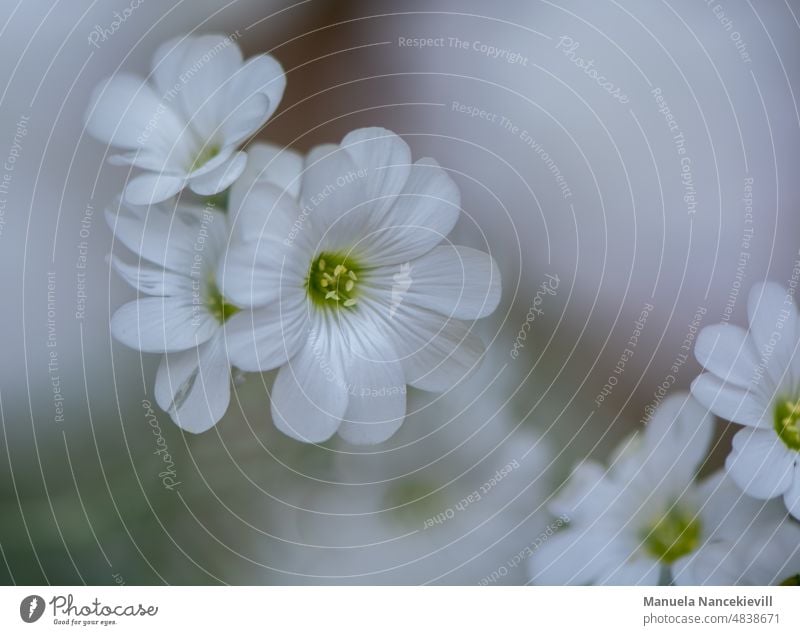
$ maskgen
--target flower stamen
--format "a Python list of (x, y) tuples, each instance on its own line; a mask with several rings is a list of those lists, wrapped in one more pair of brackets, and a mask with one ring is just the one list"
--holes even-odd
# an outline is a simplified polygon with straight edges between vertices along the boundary
[(220, 147), (215, 144), (207, 144), (209, 145), (204, 145), (195, 157), (189, 169), (190, 173), (200, 168), (220, 153)]
[(306, 282), (306, 288), (311, 299), (319, 306), (353, 308), (357, 303), (357, 286), (358, 276), (355, 271), (360, 269), (358, 265), (352, 258), (336, 253), (325, 253), (320, 255), (311, 264)]
[(658, 519), (643, 532), (643, 546), (648, 553), (665, 563), (670, 564), (682, 557), (692, 552), (698, 547), (701, 536), (701, 524), (695, 516), (678, 509), (673, 505), (662, 517)]
[(210, 314), (221, 324), (223, 324), (234, 315), (240, 311), (241, 309), (227, 301), (218, 288), (215, 281), (211, 278), (206, 289), (206, 306)]
[(800, 452), (800, 400), (794, 401), (784, 400), (779, 402), (775, 408), (774, 419), (774, 428), (779, 437), (789, 449)]

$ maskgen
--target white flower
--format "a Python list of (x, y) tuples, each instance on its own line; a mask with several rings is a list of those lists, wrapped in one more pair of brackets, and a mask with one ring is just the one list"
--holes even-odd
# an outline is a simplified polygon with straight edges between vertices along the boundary
[(692, 383), (692, 392), (696, 399), (720, 417), (747, 426), (735, 434), (732, 451), (726, 461), (726, 468), (732, 479), (749, 495), (759, 499), (769, 499), (782, 496), (788, 510), (796, 518), (800, 518), (800, 356), (797, 349), (800, 344), (800, 325), (793, 296), (774, 283), (758, 284), (751, 290), (748, 300), (749, 331), (726, 323), (707, 327), (699, 334), (694, 354), (707, 371)]
[[(491, 256), (475, 249), (440, 244), (459, 218), (459, 193), (455, 184), (436, 162), (426, 158), (412, 164), (409, 147), (397, 135), (382, 129), (361, 129), (347, 135), (340, 146), (328, 145), (315, 148), (305, 160), (299, 203), (279, 186), (242, 179), (232, 188), (231, 199), (237, 237), (219, 271), (220, 289), (235, 305), (265, 311), (268, 306), (278, 319), (254, 321), (257, 344), (250, 351), (250, 368), (264, 370), (280, 367), (271, 395), (273, 419), (278, 429), (299, 440), (321, 443), (337, 432), (347, 441), (360, 444), (379, 443), (389, 438), (402, 423), (406, 409), (406, 384), (432, 391), (445, 391), (478, 365), (484, 346), (464, 321), (484, 317), (494, 310), (500, 299), (500, 274)], [(287, 152), (275, 155), (274, 165), (299, 163)], [(299, 173), (285, 181), (298, 183)]]
[(720, 586), (743, 585), (775, 585), (790, 582), (800, 574), (800, 527), (789, 519), (783, 506), (775, 501), (761, 502), (745, 495), (723, 470), (698, 484), (698, 497), (702, 502), (701, 523), (705, 527), (703, 541), (693, 552), (673, 565), (674, 583), (678, 585), (711, 585)]
[(106, 216), (117, 240), (139, 257), (138, 262), (127, 262), (112, 252), (111, 262), (116, 271), (143, 296), (124, 305), (116, 311), (111, 322), (111, 331), (115, 338), (130, 347), (144, 352), (165, 353), (158, 370), (154, 392), (157, 403), (183, 429), (199, 434), (211, 427), (225, 414), (230, 400), (230, 369), (243, 356), (242, 367), (246, 369), (247, 355), (242, 356), (253, 344), (252, 321), (258, 317), (231, 304), (221, 294), (215, 280), (216, 269), (229, 238), (228, 216), (209, 207), (179, 205), (175, 212), (155, 205), (149, 208), (123, 207), (118, 214), (107, 212)]
[[(508, 404), (487, 389), (483, 378), (472, 378), (441, 397), (417, 392), (409, 395), (410, 419), (390, 442), (358, 453), (335, 445), (323, 451), (324, 471), (307, 464), (296, 488), (282, 486), (283, 508), (274, 512), (271, 531), (284, 545), (285, 568), (292, 570), (277, 583), (308, 582), (342, 584), (476, 584), (489, 577), (496, 584), (522, 583), (526, 575), (522, 562), (534, 530), (543, 520), (545, 499), (553, 484), (548, 464), (553, 455), (545, 442), (527, 425), (518, 425)], [(273, 550), (267, 563), (273, 566), (277, 557)]]
[(276, 109), (285, 88), (285, 77), (279, 63), (272, 56), (262, 55), (243, 61), (239, 46), (229, 37), (219, 35), (180, 36), (161, 45), (155, 52), (151, 73), (146, 80), (126, 72), (118, 73), (100, 83), (93, 93), (86, 116), (86, 125), (89, 132), (102, 142), (126, 150), (124, 154), (111, 156), (110, 161), (118, 165), (131, 165), (145, 171), (126, 183), (125, 199), (132, 204), (148, 204), (166, 200), (188, 186), (199, 195), (213, 195), (227, 188), (242, 172), (246, 163), (246, 154), (236, 149), (264, 124)]
[(654, 585), (660, 582), (695, 583), (774, 583), (782, 580), (782, 562), (775, 559), (773, 549), (776, 534), (795, 529), (782, 529), (786, 516), (780, 505), (763, 505), (743, 495), (720, 474), (697, 484), (694, 477), (709, 448), (713, 427), (712, 416), (685, 393), (678, 393), (665, 399), (645, 429), (626, 442), (608, 469), (594, 462), (581, 463), (550, 505), (551, 513), (568, 519), (568, 527), (554, 534), (531, 557), (531, 577), (538, 584), (563, 584)]

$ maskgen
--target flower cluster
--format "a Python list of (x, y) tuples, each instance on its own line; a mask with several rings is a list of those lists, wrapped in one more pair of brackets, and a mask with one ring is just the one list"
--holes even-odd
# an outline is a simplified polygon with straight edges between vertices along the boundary
[(431, 158), (413, 161), (409, 147), (398, 135), (381, 128), (355, 129), (338, 144), (321, 145), (304, 157), (290, 149), (252, 143), (246, 151), (238, 149), (274, 114), (286, 84), (279, 62), (265, 54), (245, 61), (232, 38), (209, 35), (177, 38), (158, 47), (147, 79), (121, 72), (98, 85), (85, 117), (88, 131), (102, 142), (124, 151), (109, 158), (113, 164), (135, 167), (139, 173), (127, 182), (121, 202), (106, 215), (115, 237), (134, 257), (111, 257), (113, 268), (138, 291), (136, 299), (120, 308), (110, 321), (113, 336), (140, 352), (164, 353), (155, 382), (155, 401), (185, 430), (202, 433), (223, 417), (231, 400), (231, 368), (253, 373), (279, 369), (271, 393), (272, 420), (281, 431), (299, 440), (318, 443), (337, 433), (352, 444), (374, 444), (386, 440), (399, 428), (406, 414), (406, 385), (437, 392), (449, 389), (477, 367), (485, 349), (468, 322), (492, 313), (500, 301), (500, 273), (491, 255), (449, 243), (446, 238), (460, 217), (460, 192), (448, 173)]
[[(792, 290), (786, 291), (773, 282), (754, 286), (748, 300), (749, 331), (726, 323), (703, 328), (697, 339), (694, 354), (706, 371), (693, 381), (690, 393), (671, 394), (658, 408), (645, 429), (624, 443), (607, 468), (590, 460), (579, 465), (550, 505), (551, 514), (569, 517), (569, 524), (530, 558), (530, 575), (535, 582), (546, 584), (780, 584), (797, 585), (800, 575), (800, 499), (800, 322)], [(723, 471), (697, 478), (712, 444), (712, 414), (744, 426), (735, 436)]]
[[(286, 84), (282, 67), (268, 54), (245, 60), (232, 37), (208, 35), (171, 39), (156, 50), (147, 78), (119, 72), (96, 87), (85, 119), (89, 133), (119, 151), (108, 160), (136, 172), (105, 216), (114, 236), (110, 266), (137, 291), (110, 319), (113, 337), (134, 350), (163, 355), (155, 379), (154, 400), (182, 429), (199, 434), (214, 426), (229, 410), (234, 376), (275, 371), (269, 397), (272, 423), (286, 436), (308, 443), (322, 443), (337, 434), (344, 443), (375, 446), (395, 435), (409, 411), (425, 410), (427, 419), (414, 437), (418, 414), (397, 439), (402, 445), (337, 454), (329, 473), (302, 496), (314, 509), (298, 507), (275, 532), (290, 543), (295, 528), (303, 526), (304, 542), (326, 553), (305, 574), (323, 578), (383, 581), (383, 575), (404, 568), (403, 579), (425, 582), (447, 578), (440, 572), (462, 570), (484, 583), (509, 582), (526, 570), (534, 583), (552, 584), (797, 584), (800, 576), (800, 322), (793, 292), (771, 283), (754, 286), (748, 301), (749, 330), (728, 324), (705, 327), (696, 339), (695, 356), (704, 369), (687, 391), (668, 395), (643, 428), (626, 439), (606, 464), (584, 459), (545, 507), (554, 518), (534, 542), (527, 533), (509, 554), (498, 553), (496, 535), (507, 536), (539, 515), (546, 479), (555, 460), (538, 432), (522, 427), (525, 418), (489, 390), (479, 403), (474, 384), (462, 381), (477, 370), (486, 352), (471, 322), (491, 315), (501, 300), (500, 273), (492, 255), (447, 241), (460, 216), (460, 192), (447, 171), (431, 158), (413, 159), (410, 148), (397, 134), (382, 128), (356, 129), (335, 144), (316, 146), (308, 154), (251, 140), (275, 113)], [(715, 444), (714, 415), (739, 425), (723, 470), (711, 470), (708, 459)], [(438, 394), (429, 404), (407, 396), (407, 386)], [(486, 389), (497, 380), (496, 363), (487, 375), (475, 374)], [(457, 474), (447, 474), (438, 459), (453, 454)], [(463, 561), (456, 544), (486, 558)], [(393, 553), (374, 548), (391, 542), (398, 545)], [(428, 423), (449, 418), (450, 423), (431, 430)], [(331, 516), (330, 522), (316, 525), (309, 517)]]
[(777, 584), (800, 572), (800, 554), (795, 547), (800, 541), (800, 527), (786, 521), (786, 513), (778, 503), (762, 503), (741, 493), (729, 476), (720, 471), (704, 478), (696, 478), (712, 440), (712, 417), (687, 392), (668, 396), (645, 429), (623, 442), (607, 468), (590, 460), (578, 465), (568, 482), (550, 504), (552, 514), (569, 518), (569, 523), (538, 550), (529, 561), (532, 579), (539, 584), (574, 584), (651, 585), (667, 583), (695, 585)]

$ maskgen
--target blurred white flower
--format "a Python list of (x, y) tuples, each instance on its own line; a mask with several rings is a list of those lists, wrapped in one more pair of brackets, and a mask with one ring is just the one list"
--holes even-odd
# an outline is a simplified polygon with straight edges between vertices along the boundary
[(761, 502), (745, 495), (723, 470), (698, 484), (698, 498), (702, 501), (701, 520), (703, 527), (703, 542), (696, 550), (673, 565), (674, 582), (678, 585), (714, 585), (721, 586), (744, 585), (774, 585), (784, 583), (800, 574), (800, 526), (790, 520), (783, 506), (777, 501)]
[(544, 542), (531, 559), (530, 576), (538, 584), (654, 585), (660, 583), (693, 584), (775, 584), (796, 573), (800, 563), (800, 529), (789, 520), (781, 504), (761, 503), (742, 494), (722, 472), (696, 483), (695, 475), (709, 448), (713, 429), (711, 415), (685, 392), (668, 396), (645, 429), (624, 443), (608, 469), (589, 461), (577, 467), (570, 480), (549, 506), (551, 512), (568, 520), (568, 526)]
[(624, 443), (608, 469), (592, 461), (581, 463), (549, 506), (551, 513), (568, 520), (568, 526), (555, 534), (536, 551), (530, 561), (531, 578), (538, 584), (657, 584), (673, 565), (696, 550), (703, 542), (707, 533), (701, 498), (693, 480), (696, 472), (707, 452), (712, 432), (712, 417), (684, 392), (666, 398), (644, 431), (635, 434)]
[[(372, 127), (348, 133), (340, 146), (328, 145), (315, 148), (306, 159), (299, 202), (280, 186), (242, 178), (231, 191), (236, 237), (218, 275), (224, 295), (238, 306), (253, 307), (258, 318), (271, 307), (271, 321), (253, 321), (259, 335), (250, 352), (248, 370), (280, 368), (272, 392), (272, 417), (279, 430), (301, 441), (322, 442), (337, 432), (351, 443), (370, 444), (387, 440), (400, 426), (406, 414), (406, 384), (440, 393), (458, 382), (477, 365), (485, 347), (465, 322), (491, 314), (500, 300), (500, 277), (492, 257), (474, 249), (440, 244), (456, 223), (460, 212), (458, 187), (435, 161), (426, 158), (412, 164), (409, 146), (391, 131)], [(276, 153), (273, 165), (299, 166), (290, 153)], [(400, 295), (395, 275), (412, 272)], [(285, 184), (298, 181), (299, 173), (292, 178), (287, 167)]]
[(285, 543), (294, 543), (293, 574), (281, 579), (281, 583), (307, 582), (342, 584), (419, 584), (424, 583), (477, 584), (491, 575), (493, 584), (513, 584), (525, 581), (525, 567), (513, 557), (531, 544), (531, 532), (543, 521), (545, 500), (553, 485), (549, 463), (554, 453), (529, 425), (518, 425), (509, 406), (485, 391), (487, 384), (473, 378), (442, 397), (412, 391), (409, 401), (413, 413), (393, 441), (364, 452), (345, 451), (339, 446), (328, 450), (330, 462), (323, 483), (306, 475), (297, 484), (307, 492), (298, 496), (298, 504), (274, 513), (274, 532)]
[(111, 331), (115, 338), (130, 347), (144, 352), (164, 353), (155, 381), (155, 397), (158, 404), (183, 429), (196, 433), (202, 432), (213, 426), (224, 414), (230, 402), (230, 367), (243, 357), (243, 368), (248, 360), (246, 354), (256, 337), (250, 325), (259, 317), (228, 302), (220, 292), (215, 279), (216, 268), (229, 238), (229, 224), (226, 215), (208, 207), (179, 205), (174, 213), (157, 205), (148, 208), (122, 207), (117, 215), (108, 210), (106, 216), (117, 240), (139, 257), (137, 262), (128, 262), (112, 253), (111, 262), (116, 271), (144, 296), (124, 305), (116, 311), (111, 321)]
[(263, 125), (276, 109), (285, 88), (285, 77), (279, 63), (269, 55), (260, 55), (243, 61), (241, 51), (232, 37), (219, 35), (179, 36), (161, 45), (155, 52), (151, 73), (146, 80), (126, 72), (118, 73), (100, 83), (94, 91), (86, 115), (86, 129), (100, 141), (125, 150), (124, 154), (111, 156), (110, 161), (117, 165), (132, 165), (145, 171), (126, 183), (125, 199), (132, 204), (148, 204), (166, 200), (188, 186), (199, 195), (213, 195), (225, 189), (242, 173), (246, 163), (246, 154), (236, 149)]
[(748, 299), (749, 331), (726, 323), (707, 327), (699, 335), (694, 354), (707, 371), (692, 383), (692, 392), (696, 399), (720, 417), (747, 426), (734, 436), (732, 453), (727, 457), (726, 468), (734, 482), (748, 494), (761, 500), (782, 496), (788, 510), (796, 518), (800, 518), (800, 357), (797, 353), (800, 342), (800, 325), (793, 295), (774, 283), (754, 285)]

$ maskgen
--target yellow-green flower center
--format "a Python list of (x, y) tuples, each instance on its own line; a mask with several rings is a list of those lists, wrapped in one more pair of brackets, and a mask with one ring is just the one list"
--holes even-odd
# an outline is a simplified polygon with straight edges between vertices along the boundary
[(795, 401), (783, 400), (777, 403), (774, 412), (774, 427), (778, 435), (787, 447), (796, 451), (800, 451), (800, 400)]
[(206, 292), (206, 306), (210, 314), (215, 317), (220, 324), (225, 323), (231, 317), (240, 311), (240, 308), (228, 302), (219, 290), (214, 280), (210, 280)]
[(649, 554), (667, 564), (671, 564), (680, 558), (692, 552), (698, 547), (701, 537), (701, 522), (694, 516), (672, 505), (666, 514), (656, 520), (643, 534), (643, 544), (645, 549)]
[(320, 307), (353, 309), (357, 303), (359, 279), (361, 268), (352, 258), (338, 253), (326, 252), (317, 256), (311, 264), (306, 282), (306, 286), (310, 299)]
[(193, 172), (204, 165), (219, 154), (221, 148), (216, 144), (207, 144), (203, 146), (195, 157), (189, 169), (189, 172)]

